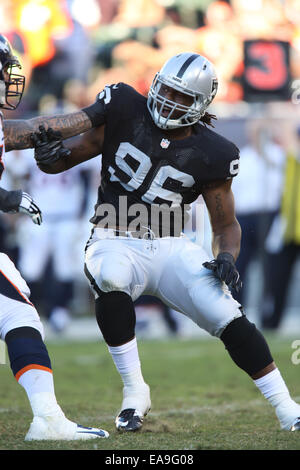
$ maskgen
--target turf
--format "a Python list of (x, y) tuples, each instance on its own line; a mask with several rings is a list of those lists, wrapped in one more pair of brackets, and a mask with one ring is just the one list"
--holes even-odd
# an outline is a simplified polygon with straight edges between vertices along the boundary
[[(117, 372), (103, 342), (81, 343), (69, 343), (59, 342), (47, 344), (53, 366), (57, 398), (66, 415), (71, 419), (83, 425), (101, 426), (110, 432), (110, 439), (85, 442), (23, 442), (32, 417), (30, 408), (24, 391), (15, 381), (8, 365), (0, 365), (0, 450), (9, 450), (180, 450), (300, 450), (300, 434), (281, 431), (273, 409), (265, 400), (247, 375), (233, 364), (222, 344), (217, 339), (204, 339), (195, 340), (139, 341), (139, 349), (145, 379), (151, 387), (152, 409), (145, 420), (143, 428), (139, 433), (119, 434), (114, 427), (114, 417), (121, 403), (122, 386)], [(267, 338), (277, 364), (289, 387), (292, 396), (300, 401), (299, 365), (294, 365), (291, 360), (293, 339), (274, 337)]]

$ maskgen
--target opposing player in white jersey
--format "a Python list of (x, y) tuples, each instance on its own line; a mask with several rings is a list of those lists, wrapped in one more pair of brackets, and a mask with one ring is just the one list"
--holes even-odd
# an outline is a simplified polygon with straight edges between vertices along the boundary
[[(54, 175), (49, 175), (40, 172), (35, 163), (33, 156), (33, 149), (11, 152), (7, 161), (6, 169), (13, 179), (23, 179), (28, 187), (33, 198), (38, 201), (43, 213), (43, 224), (40, 230), (33, 230), (26, 220), (17, 225), (17, 236), (20, 243), (18, 265), (31, 290), (31, 297), (36, 305), (43, 304), (43, 311), (53, 329), (60, 332), (69, 324), (70, 319), (69, 308), (74, 292), (74, 281), (78, 276), (79, 270), (78, 266), (82, 266), (83, 249), (78, 251), (78, 245), (81, 241), (84, 248), (84, 236), (86, 237), (86, 224), (80, 224), (80, 220), (85, 214), (89, 193), (89, 180), (90, 172), (89, 165), (74, 168), (70, 172)], [(47, 270), (47, 289), (43, 289), (40, 282), (44, 278), (49, 261), (53, 262), (50, 275)], [(35, 257), (38, 251), (39, 256)]]
[[(83, 427), (67, 419), (57, 402), (54, 389), (53, 376), (50, 359), (45, 345), (43, 327), (38, 314), (30, 299), (30, 291), (25, 281), (10, 259), (4, 253), (0, 253), (0, 338), (6, 342), (11, 369), (17, 381), (26, 391), (33, 413), (33, 420), (24, 440), (82, 440), (108, 437), (108, 433), (100, 429)], [(24, 77), (13, 73), (13, 67), (21, 68), (18, 59), (13, 55), (10, 44), (4, 36), (0, 35), (0, 108), (13, 109), (18, 105), (22, 96), (24, 85)], [(22, 212), (28, 215), (34, 223), (40, 225), (42, 221), (41, 211), (30, 196), (21, 190), (9, 191), (0, 188), (0, 210), (7, 212)], [(5, 150), (5, 143), (3, 133), (3, 116), (0, 111), (0, 174), (4, 169), (2, 160)], [(36, 252), (34, 257), (38, 258), (40, 253)]]
[[(133, 301), (144, 293), (157, 296), (171, 306), (189, 317), (202, 328), (222, 341), (231, 358), (251, 379), (274, 408), (282, 429), (291, 431), (300, 430), (300, 405), (293, 400), (277, 367), (264, 337), (247, 318), (237, 302), (232, 298), (228, 286), (238, 289), (241, 283), (234, 263), (239, 253), (241, 234), (235, 215), (231, 183), (238, 170), (239, 151), (234, 144), (208, 128), (212, 117), (206, 110), (217, 92), (217, 80), (212, 64), (203, 57), (193, 53), (182, 53), (171, 58), (156, 75), (147, 98), (123, 83), (108, 86), (99, 94), (94, 104), (76, 113), (44, 119), (44, 128), (32, 136), (36, 151), (35, 156), (40, 168), (47, 173), (60, 173), (102, 153), (102, 168), (98, 202), (92, 220), (94, 227), (86, 251), (86, 272), (96, 295), (96, 319), (124, 384), (122, 408), (116, 419), (117, 430), (135, 431), (141, 428), (144, 417), (151, 407), (150, 390), (143, 378), (135, 335), (135, 315)], [(212, 248), (215, 259), (211, 261), (204, 250), (180, 234), (179, 224), (169, 223), (167, 231), (156, 211), (162, 204), (177, 210), (185, 218), (184, 206), (196, 200), (201, 193), (208, 210), (212, 227)], [(30, 132), (39, 122), (16, 122), (9, 123), (5, 131), (10, 145), (26, 148), (30, 146)], [(68, 140), (63, 144), (57, 131), (65, 138), (81, 134)]]

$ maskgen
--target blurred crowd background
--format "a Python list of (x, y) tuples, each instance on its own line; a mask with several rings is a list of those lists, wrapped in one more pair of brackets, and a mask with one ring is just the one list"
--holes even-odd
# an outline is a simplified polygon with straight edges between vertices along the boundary
[[(0, 30), (10, 41), (23, 66), (26, 82), (25, 94), (18, 110), (4, 114), (7, 119), (29, 118), (41, 114), (63, 113), (81, 108), (93, 102), (97, 94), (105, 85), (122, 81), (132, 86), (145, 96), (155, 74), (169, 57), (182, 51), (192, 51), (204, 55), (214, 63), (219, 80), (219, 91), (210, 110), (217, 115), (216, 130), (237, 144), (241, 150), (241, 171), (233, 184), (237, 215), (243, 230), (242, 248), (238, 263), (244, 286), (238, 299), (256, 320), (258, 325), (265, 330), (281, 331), (287, 316), (291, 314), (300, 327), (299, 263), (300, 237), (300, 0), (241, 0), (221, 1), (199, 0), (0, 0)], [(64, 331), (70, 317), (93, 316), (93, 308), (88, 285), (83, 273), (83, 251), (91, 227), (89, 221), (95, 204), (101, 161), (100, 157), (61, 175), (44, 175), (35, 167), (32, 150), (7, 153), (4, 183), (8, 189), (25, 188), (36, 200), (44, 213), (44, 224), (38, 229), (26, 218), (0, 215), (0, 245), (14, 260), (30, 286), (33, 299), (42, 316), (48, 319), (55, 331)], [(137, 307), (137, 331), (146, 333), (150, 316), (145, 313), (148, 306), (159, 311), (169, 334), (180, 334), (182, 317), (150, 299), (143, 297)], [(203, 220), (204, 243), (210, 251), (210, 228), (207, 213)]]

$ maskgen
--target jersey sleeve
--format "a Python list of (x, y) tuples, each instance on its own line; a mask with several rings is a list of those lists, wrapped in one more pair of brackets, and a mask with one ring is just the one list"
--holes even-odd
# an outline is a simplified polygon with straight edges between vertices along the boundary
[(239, 171), (239, 163), (240, 157), (238, 148), (234, 143), (210, 129), (201, 127), (199, 134), (198, 149), (199, 153), (197, 177), (197, 185), (202, 193), (203, 189), (216, 187), (231, 179), (237, 175)]
[(229, 151), (225, 156), (224, 161), (224, 172), (227, 180), (234, 177), (237, 176), (239, 172), (240, 160), (240, 153), (238, 148), (233, 144), (232, 143), (232, 147)]
[(108, 114), (113, 106), (116, 107), (115, 104), (117, 99), (120, 95), (121, 90), (124, 84), (121, 83), (117, 84), (113, 84), (105, 86), (103, 90), (97, 95), (95, 103), (81, 110), (86, 113), (90, 119), (93, 127), (97, 127), (106, 123)]
[(237, 176), (239, 171), (240, 153), (238, 147), (234, 143), (217, 133), (210, 131), (206, 133), (207, 141), (206, 140), (207, 148), (207, 159), (209, 170), (209, 181), (214, 180), (227, 180)]

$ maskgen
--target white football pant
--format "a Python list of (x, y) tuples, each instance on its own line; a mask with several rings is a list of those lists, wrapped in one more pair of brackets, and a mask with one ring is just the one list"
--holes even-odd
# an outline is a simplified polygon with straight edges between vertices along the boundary
[(6, 254), (0, 252), (0, 337), (3, 341), (8, 332), (13, 329), (26, 326), (37, 329), (41, 334), (42, 338), (44, 338), (44, 330), (37, 311), (31, 303), (29, 299), (30, 291), (28, 286), (18, 270), (16, 268), (14, 264)]
[(168, 237), (151, 240), (133, 238), (129, 233), (127, 237), (116, 237), (112, 230), (95, 228), (86, 250), (85, 263), (87, 274), (92, 284), (96, 299), (99, 295), (99, 289), (103, 292), (122, 291), (130, 295), (133, 301), (143, 294), (156, 296), (172, 308), (184, 314), (192, 320), (200, 327), (212, 335), (219, 337), (227, 325), (234, 319), (242, 316), (239, 303), (234, 300), (226, 284), (216, 278), (212, 272), (202, 266), (202, 262), (209, 261), (209, 257), (202, 247), (192, 242), (184, 236), (178, 238)]

